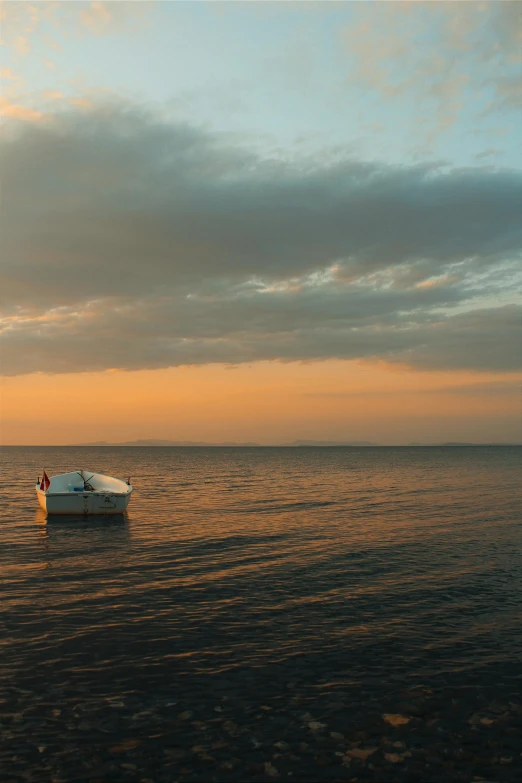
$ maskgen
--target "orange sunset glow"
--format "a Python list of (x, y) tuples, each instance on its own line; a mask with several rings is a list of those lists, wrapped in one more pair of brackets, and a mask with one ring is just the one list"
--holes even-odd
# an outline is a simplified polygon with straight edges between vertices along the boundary
[(170, 439), (176, 441), (253, 441), (263, 445), (283, 443), (298, 439), (342, 441), (370, 441), (386, 444), (452, 440), (473, 442), (479, 436), (485, 441), (508, 442), (514, 438), (513, 425), (520, 413), (520, 374), (417, 372), (380, 363), (327, 361), (306, 363), (261, 362), (246, 366), (229, 367), (214, 365), (128, 372), (116, 371), (55, 376), (40, 374), (4, 379), (2, 437), (5, 444), (71, 444), (101, 440), (116, 442), (138, 439)]

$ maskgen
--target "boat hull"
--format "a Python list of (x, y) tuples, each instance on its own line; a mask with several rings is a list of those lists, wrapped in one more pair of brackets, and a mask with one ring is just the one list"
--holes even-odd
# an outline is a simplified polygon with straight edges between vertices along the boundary
[(48, 514), (57, 515), (63, 514), (68, 515), (72, 514), (77, 515), (124, 514), (130, 501), (131, 492), (124, 493), (102, 492), (82, 492), (50, 493), (42, 492), (38, 486), (36, 490), (40, 507)]

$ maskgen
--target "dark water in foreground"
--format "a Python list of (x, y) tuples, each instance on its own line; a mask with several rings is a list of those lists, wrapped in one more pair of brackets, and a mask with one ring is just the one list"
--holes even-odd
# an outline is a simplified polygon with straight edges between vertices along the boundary
[[(315, 718), (319, 702), (326, 728), (305, 729), (315, 737), (335, 729), (328, 721), (328, 704), (351, 704), (351, 714), (363, 716), (365, 704), (386, 703), (394, 694), (424, 687), (424, 695), (480, 682), (517, 702), (522, 680), (522, 542), (521, 487), (521, 447), (315, 449), (33, 448), (4, 448), (0, 470), (0, 689), (12, 738), (20, 734), (17, 754), (6, 750), (12, 781), (30, 763), (17, 722), (45, 732), (45, 751), (35, 750), (33, 764), (40, 764), (37, 779), (73, 780), (92, 773), (70, 750), (69, 774), (55, 770), (57, 755), (46, 756), (62, 731), (76, 749), (74, 707), (97, 715), (81, 733), (91, 758), (105, 742), (127, 741), (132, 724), (144, 743), (139, 710), (155, 715), (141, 721), (156, 726), (154, 759), (168, 751), (161, 744), (162, 726), (186, 738), (177, 744), (201, 747), (191, 734), (200, 702), (219, 724), (222, 705), (243, 716), (257, 709), (258, 733), (263, 735), (272, 709), (293, 726), (288, 704)], [(45, 518), (37, 506), (33, 485), (44, 467), (50, 475), (81, 467), (132, 479), (135, 490), (127, 518)], [(107, 767), (101, 749), (97, 779), (210, 780), (276, 777), (263, 764), (283, 765), (265, 754), (249, 774), (240, 756), (229, 769), (219, 760), (202, 772), (195, 761), (171, 759), (145, 775), (145, 760), (131, 747), (134, 769)], [(318, 765), (324, 779), (387, 779), (364, 760), (346, 758), (343, 766)], [(502, 762), (506, 781), (515, 762)], [(105, 719), (105, 734), (95, 734)]]

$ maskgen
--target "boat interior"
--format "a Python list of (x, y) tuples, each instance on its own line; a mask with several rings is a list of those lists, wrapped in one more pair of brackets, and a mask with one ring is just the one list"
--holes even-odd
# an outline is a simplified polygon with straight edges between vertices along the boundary
[(84, 470), (80, 470), (58, 475), (51, 477), (48, 493), (89, 492), (108, 492), (122, 494), (126, 494), (131, 490), (131, 486), (122, 480)]

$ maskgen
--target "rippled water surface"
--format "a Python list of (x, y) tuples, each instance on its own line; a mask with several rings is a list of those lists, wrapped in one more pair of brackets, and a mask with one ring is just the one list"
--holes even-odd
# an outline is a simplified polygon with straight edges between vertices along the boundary
[[(279, 664), (289, 667), (304, 660), (352, 671), (354, 676), (402, 677), (471, 669), (493, 662), (515, 662), (521, 657), (522, 533), (520, 484), (522, 453), (521, 447), (232, 449), (218, 448), (4, 448), (0, 473), (3, 499), (0, 508), (0, 608), (3, 626), (0, 641), (0, 677), (9, 680), (68, 679), (110, 693), (112, 678), (147, 689), (176, 677)], [(46, 518), (38, 508), (33, 485), (44, 467), (50, 475), (80, 467), (132, 479), (135, 490), (127, 518)]]

